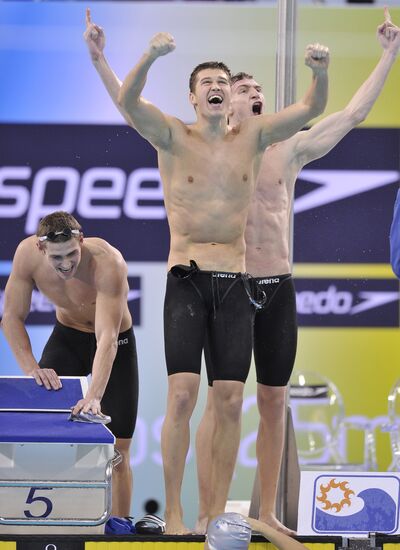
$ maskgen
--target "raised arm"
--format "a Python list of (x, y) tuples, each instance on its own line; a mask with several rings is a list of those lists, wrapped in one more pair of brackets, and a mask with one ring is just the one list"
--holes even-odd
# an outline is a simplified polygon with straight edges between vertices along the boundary
[(390, 21), (390, 15), (387, 8), (385, 8), (385, 22), (377, 28), (377, 37), (383, 49), (382, 55), (377, 65), (368, 78), (358, 90), (344, 109), (327, 117), (313, 126), (310, 130), (298, 133), (295, 137), (294, 151), (300, 167), (326, 154), (350, 131), (366, 118), (382, 90), (388, 75), (397, 57), (400, 47), (400, 29)]
[(100, 402), (104, 394), (111, 372), (113, 364), (118, 348), (118, 338), (122, 318), (124, 310), (127, 306), (127, 297), (128, 289), (126, 265), (122, 257), (108, 262), (107, 266), (102, 265), (96, 276), (97, 297), (96, 301), (95, 330), (97, 346), (92, 368), (92, 379), (86, 396), (75, 405), (72, 413), (76, 414), (81, 410), (96, 414), (101, 413)]
[(329, 52), (327, 48), (318, 44), (307, 46), (305, 57), (305, 64), (312, 69), (312, 82), (304, 97), (298, 102), (273, 115), (268, 115), (253, 118), (261, 125), (260, 142), (260, 147), (264, 150), (269, 144), (287, 139), (304, 127), (310, 120), (323, 112), (327, 101), (328, 83), (328, 76), (327, 71), (329, 63)]
[(19, 245), (14, 256), (12, 270), (5, 288), (5, 298), (3, 315), (1, 324), (4, 334), (17, 361), (19, 366), (26, 375), (33, 376), (39, 385), (43, 385), (48, 389), (59, 389), (62, 385), (54, 369), (40, 369), (33, 354), (29, 336), (25, 327), (25, 321), (30, 311), (31, 299), (34, 283), (30, 271), (31, 258), (30, 243), (26, 240)]
[(104, 55), (105, 40), (105, 34), (103, 28), (92, 22), (90, 8), (86, 8), (86, 28), (83, 35), (87, 45), (93, 64), (99, 75), (107, 91), (115, 105), (130, 126), (132, 122), (129, 116), (123, 108), (118, 104), (118, 97), (122, 83), (121, 81), (110, 67)]
[(174, 38), (169, 33), (159, 33), (151, 39), (148, 50), (144, 53), (139, 61), (133, 69), (129, 73), (124, 81), (119, 94), (118, 102), (122, 109), (127, 112), (138, 132), (151, 143), (154, 147), (165, 149), (170, 146), (171, 138), (171, 119), (152, 104), (141, 96), (144, 87), (146, 82), (148, 72), (151, 66), (157, 58), (172, 52), (175, 48)]
[(400, 190), (399, 190), (395, 201), (393, 218), (391, 226), (390, 235), (390, 260), (393, 271), (400, 280)]

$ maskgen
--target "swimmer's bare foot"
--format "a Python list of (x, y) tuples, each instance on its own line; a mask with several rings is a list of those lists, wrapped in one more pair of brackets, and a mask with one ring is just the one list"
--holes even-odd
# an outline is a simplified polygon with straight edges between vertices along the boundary
[(194, 533), (200, 535), (205, 535), (205, 534), (207, 530), (208, 521), (208, 517), (201, 517), (203, 518), (198, 518), (198, 519), (195, 526)]
[(273, 528), (278, 531), (283, 533), (288, 536), (294, 537), (298, 534), (296, 532), (288, 528), (284, 525), (276, 518), (274, 514), (268, 514), (259, 517), (259, 521), (265, 523)]
[(165, 519), (166, 523), (165, 534), (168, 535), (188, 535), (192, 534), (192, 531), (186, 527), (183, 523), (181, 519), (177, 518), (169, 518), (168, 520), (166, 516)]

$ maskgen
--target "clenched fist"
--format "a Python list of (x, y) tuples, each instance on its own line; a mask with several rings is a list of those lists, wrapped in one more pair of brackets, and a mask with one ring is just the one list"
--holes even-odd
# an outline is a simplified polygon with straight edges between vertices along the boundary
[(329, 49), (321, 44), (315, 43), (317, 44), (311, 44), (306, 47), (305, 54), (305, 64), (310, 67), (313, 71), (315, 73), (322, 71), (326, 71), (328, 67), (329, 63)]
[(174, 50), (176, 46), (173, 36), (170, 33), (162, 32), (155, 35), (151, 40), (149, 46), (149, 53), (152, 57), (156, 58), (161, 56), (166, 55)]

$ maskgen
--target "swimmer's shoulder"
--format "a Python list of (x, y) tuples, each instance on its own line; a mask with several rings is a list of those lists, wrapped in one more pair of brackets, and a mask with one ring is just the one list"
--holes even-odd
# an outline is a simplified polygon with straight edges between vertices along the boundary
[(13, 267), (17, 266), (21, 266), (28, 271), (33, 271), (41, 259), (41, 254), (44, 254), (39, 249), (37, 245), (38, 241), (36, 235), (31, 235), (20, 242), (17, 247), (14, 256), (13, 263)]
[(15, 251), (14, 259), (21, 257), (25, 257), (26, 261), (33, 261), (39, 256), (38, 252), (40, 252), (38, 246), (38, 238), (34, 235), (29, 236), (31, 237), (27, 237), (20, 242)]
[(91, 237), (84, 240), (84, 245), (86, 252), (90, 254), (89, 264), (93, 285), (100, 291), (122, 294), (120, 293), (126, 293), (128, 288), (127, 283), (128, 270), (127, 265), (120, 251), (103, 239), (96, 237)]
[(84, 238), (83, 245), (90, 253), (93, 259), (97, 262), (101, 262), (103, 266), (108, 266), (112, 269), (119, 266), (125, 269), (126, 264), (121, 252), (107, 241), (99, 237), (87, 237), (89, 238)]

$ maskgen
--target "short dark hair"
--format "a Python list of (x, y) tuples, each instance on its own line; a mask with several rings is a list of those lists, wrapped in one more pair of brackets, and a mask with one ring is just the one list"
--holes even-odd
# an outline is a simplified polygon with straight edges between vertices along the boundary
[[(75, 230), (81, 230), (81, 226), (77, 220), (69, 213), (64, 211), (56, 211), (46, 216), (40, 220), (36, 234), (37, 237), (41, 237), (47, 235), (52, 232), (61, 232), (66, 229)], [(73, 235), (65, 235), (61, 233), (52, 240), (52, 242), (64, 242), (71, 239)]]
[(249, 79), (249, 80), (254, 79), (253, 75), (243, 72), (238, 72), (231, 77), (231, 83), (232, 85), (240, 80)]
[(196, 81), (197, 76), (200, 71), (208, 69), (215, 69), (224, 71), (226, 74), (230, 83), (231, 83), (231, 71), (225, 63), (216, 61), (207, 61), (209, 62), (204, 62), (196, 66), (193, 70), (190, 76), (189, 82), (189, 86), (190, 92), (194, 92)]

